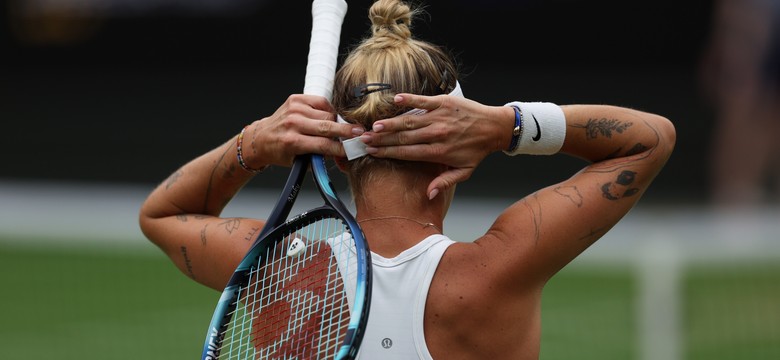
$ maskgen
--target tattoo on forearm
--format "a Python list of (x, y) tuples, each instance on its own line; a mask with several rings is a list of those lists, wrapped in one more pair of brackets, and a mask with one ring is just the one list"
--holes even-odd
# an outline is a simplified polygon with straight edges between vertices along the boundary
[(256, 136), (257, 126), (253, 127), (253, 128), (250, 145), (251, 150), (254, 156), (255, 155), (257, 154), (257, 150), (255, 146), (255, 140)]
[(224, 226), (225, 230), (230, 234), (235, 230), (239, 228), (241, 221), (240, 219), (229, 219), (225, 221), (219, 224), (219, 225)]
[(176, 216), (177, 220), (179, 220), (181, 222), (186, 222), (188, 221), (188, 217), (187, 214), (179, 214), (177, 215)]
[(227, 149), (221, 154), (219, 158), (215, 163), (210, 175), (203, 202), (203, 213), (209, 213), (208, 209), (209, 199), (211, 198), (211, 194), (213, 187), (213, 183), (216, 173), (223, 161), (226, 155), (232, 147), (227, 145)]
[(205, 246), (207, 243), (207, 236), (206, 238), (208, 224), (205, 224), (200, 233), (201, 243)]
[(622, 122), (617, 119), (612, 119), (602, 118), (600, 119), (588, 119), (585, 125), (572, 125), (572, 127), (585, 129), (585, 134), (587, 139), (595, 139), (600, 135), (608, 138), (612, 137), (613, 132), (620, 133), (624, 132), (628, 128), (632, 126), (633, 122)]
[(583, 202), (583, 198), (581, 194), (576, 186), (560, 186), (553, 189), (556, 193), (566, 198), (578, 207), (578, 208), (582, 206)]
[(170, 175), (166, 181), (165, 188), (167, 190), (177, 182), (183, 174), (183, 171), (180, 169)]
[(632, 196), (639, 192), (639, 188), (629, 186), (634, 182), (637, 173), (633, 171), (623, 170), (616, 178), (614, 182), (608, 182), (602, 185), (601, 188), (603, 197), (609, 200), (618, 200), (622, 198)]
[(250, 230), (250, 231), (244, 239), (244, 240), (249, 241), (254, 241), (256, 238), (258, 231), (259, 233), (260, 228), (256, 227), (252, 227)]
[[(593, 164), (584, 172), (597, 173), (608, 173), (616, 171), (631, 165), (636, 162), (641, 161), (651, 156), (655, 151), (657, 147), (648, 147), (641, 143), (637, 143), (628, 151), (624, 157), (618, 158)], [(660, 144), (661, 138), (659, 133), (655, 128), (645, 121), (643, 120), (644, 124), (651, 130), (652, 130), (656, 140), (656, 144)]]
[(192, 263), (188, 255), (186, 246), (180, 246), (180, 251), (183, 257), (184, 261), (184, 265), (189, 276), (193, 279), (195, 279), (195, 275), (194, 275)]

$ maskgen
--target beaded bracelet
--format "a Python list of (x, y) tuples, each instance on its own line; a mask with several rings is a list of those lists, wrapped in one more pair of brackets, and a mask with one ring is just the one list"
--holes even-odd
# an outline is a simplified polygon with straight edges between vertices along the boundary
[(523, 115), (522, 111), (519, 106), (513, 105), (509, 105), (514, 109), (515, 117), (515, 125), (512, 132), (512, 137), (510, 145), (506, 152), (510, 153), (515, 152), (519, 144), (519, 141), (523, 131)]
[(267, 167), (263, 167), (262, 169), (253, 169), (248, 166), (245, 162), (243, 158), (242, 149), (242, 145), (244, 134), (249, 125), (247, 125), (242, 129), (237, 138), (237, 158), (238, 162), (242, 168), (249, 172), (253, 173), (257, 173), (265, 169)]

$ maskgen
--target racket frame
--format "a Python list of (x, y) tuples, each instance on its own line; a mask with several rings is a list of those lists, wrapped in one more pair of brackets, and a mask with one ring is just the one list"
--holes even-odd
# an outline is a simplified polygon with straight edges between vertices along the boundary
[[(367, 324), (371, 298), (372, 277), (370, 264), (371, 254), (363, 233), (357, 222), (339, 198), (328, 175), (323, 155), (310, 154), (297, 156), (283, 190), (266, 223), (257, 238), (232, 275), (220, 297), (210, 322), (202, 353), (202, 360), (219, 360), (219, 347), (235, 309), (241, 289), (247, 284), (252, 267), (263, 262), (264, 251), (283, 239), (279, 234), (325, 211), (337, 213), (350, 229), (354, 241), (357, 260), (357, 274), (354, 300), (347, 331), (334, 359), (354, 359), (357, 355)], [(312, 209), (286, 220), (301, 189), (303, 181), (309, 167), (318, 190), (326, 205)]]

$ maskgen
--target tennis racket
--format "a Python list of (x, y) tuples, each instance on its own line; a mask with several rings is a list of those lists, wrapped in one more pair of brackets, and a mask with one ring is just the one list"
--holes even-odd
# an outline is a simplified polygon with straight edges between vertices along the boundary
[[(362, 231), (353, 217), (338, 197), (329, 179), (324, 159), (321, 155), (304, 155), (296, 157), (283, 191), (256, 241), (237, 268), (223, 291), (211, 320), (202, 354), (202, 359), (353, 359), (357, 354), (368, 318), (371, 289), (370, 253)], [(341, 27), (348, 6), (344, 0), (314, 0), (312, 6), (312, 30), (305, 82), (304, 93), (331, 98)], [(286, 220), (301, 188), (309, 166), (324, 204)]]

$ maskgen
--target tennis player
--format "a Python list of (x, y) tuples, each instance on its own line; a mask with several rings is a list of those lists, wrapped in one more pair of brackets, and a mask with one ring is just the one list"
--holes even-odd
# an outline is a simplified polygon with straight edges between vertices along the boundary
[[(540, 351), (542, 290), (549, 279), (613, 227), (636, 204), (669, 158), (676, 140), (673, 124), (664, 117), (632, 109), (602, 105), (557, 105), (553, 103), (510, 101), (503, 105), (483, 105), (464, 97), (454, 59), (441, 47), (413, 38), (410, 25), (418, 10), (399, 0), (377, 0), (370, 9), (371, 33), (351, 51), (336, 75), (332, 105), (322, 98), (294, 94), (271, 115), (254, 122), (229, 141), (184, 165), (151, 193), (141, 209), (140, 222), (145, 235), (167, 253), (180, 270), (197, 281), (220, 291), (263, 225), (263, 219), (221, 218), (220, 211), (250, 179), (269, 166), (289, 166), (297, 154), (317, 152), (334, 158), (349, 179), (359, 220), (373, 253), (373, 293), (368, 326), (359, 355), (363, 359), (537, 359)], [(539, 189), (506, 208), (480, 238), (470, 239), (444, 233), (443, 224), (457, 184), (468, 179), (487, 155), (500, 151), (509, 156), (566, 154), (583, 160), (583, 168), (564, 181)], [(535, 176), (521, 168), (505, 169), (505, 187), (512, 187), (518, 178)]]

